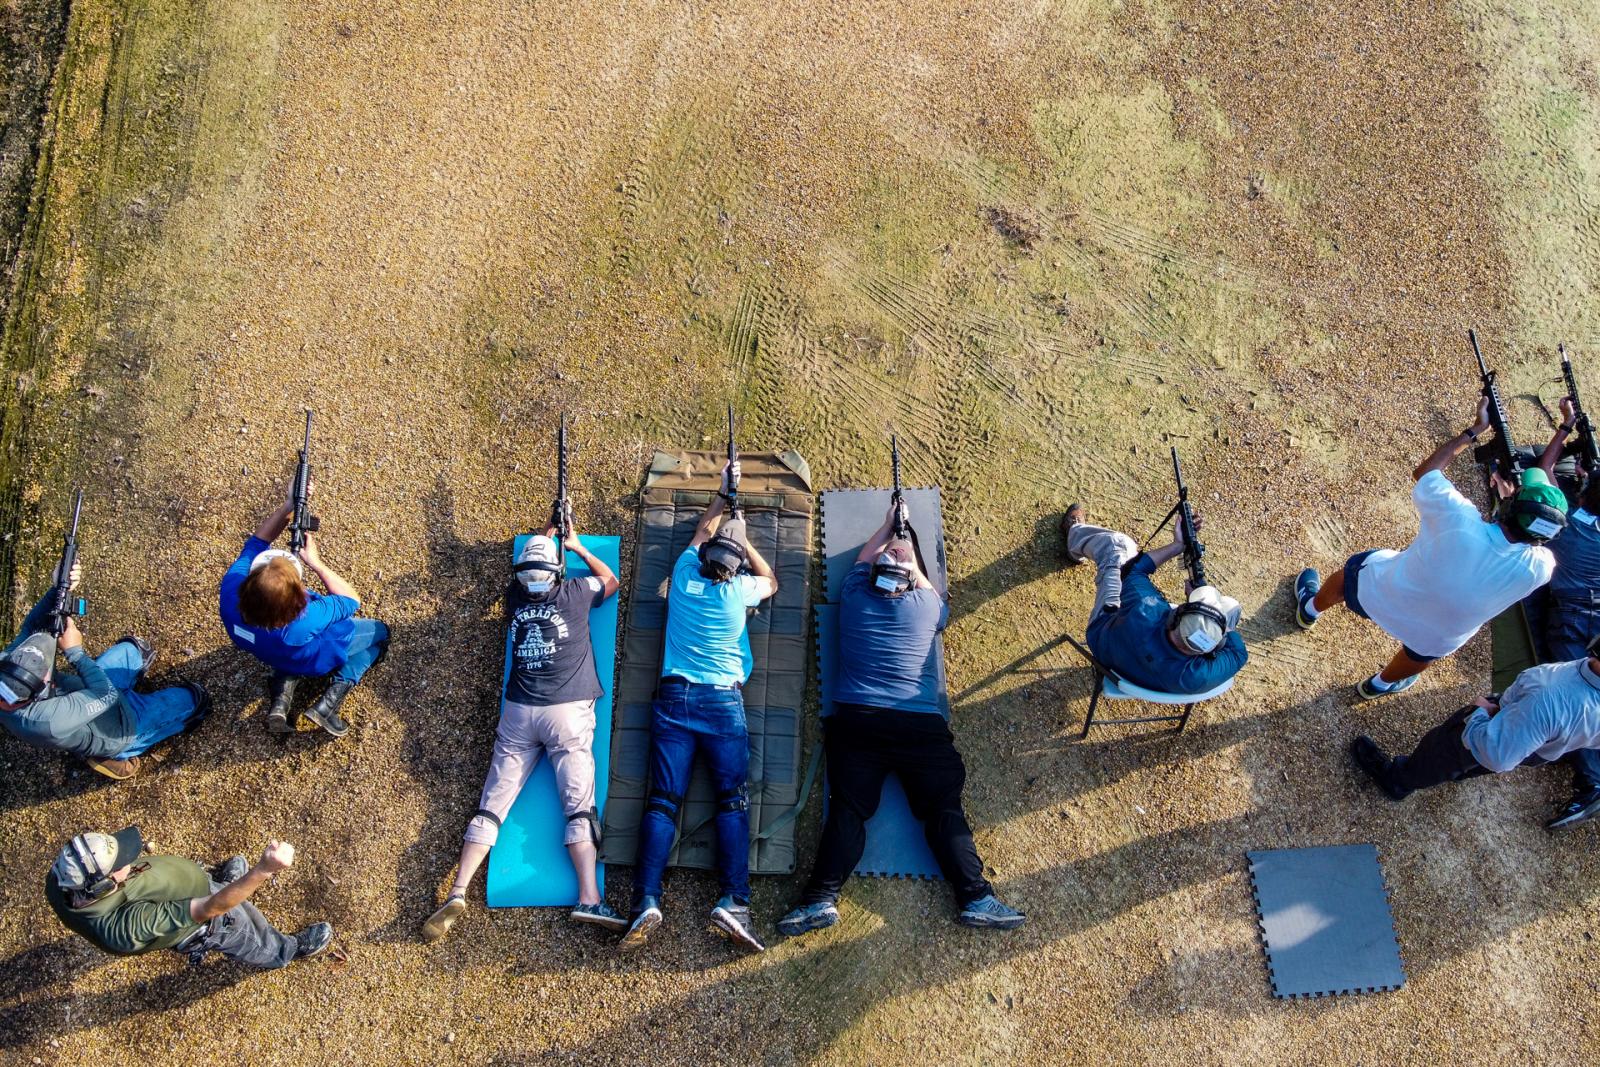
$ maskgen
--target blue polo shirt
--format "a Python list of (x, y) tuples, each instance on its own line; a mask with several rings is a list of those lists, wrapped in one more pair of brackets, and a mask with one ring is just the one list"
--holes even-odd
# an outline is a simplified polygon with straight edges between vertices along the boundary
[(894, 598), (874, 592), (870, 581), (871, 563), (856, 563), (842, 584), (838, 617), (838, 667), (832, 694), (833, 702), (895, 710), (943, 715), (946, 708), (937, 691), (938, 666), (932, 662), (935, 636), (948, 624), (948, 606), (933, 589), (917, 588)]
[(309, 589), (306, 607), (298, 617), (286, 626), (271, 630), (246, 624), (239, 613), (238, 596), (239, 588), (248, 575), (251, 562), (270, 545), (251, 535), (241, 553), (225, 574), (219, 591), (219, 611), (225, 629), (232, 643), (275, 669), (298, 676), (322, 676), (342, 667), (346, 661), (348, 644), (354, 629), (351, 619), (359, 609), (359, 601), (349, 597), (319, 594)]
[(1230, 632), (1223, 643), (1209, 654), (1189, 656), (1172, 646), (1166, 632), (1171, 605), (1150, 578), (1156, 569), (1149, 555), (1141, 553), (1127, 566), (1123, 580), (1121, 605), (1115, 609), (1107, 608), (1089, 623), (1086, 636), (1091, 652), (1109, 668), (1136, 685), (1163, 693), (1191, 694), (1209, 691), (1237, 673), (1247, 660), (1247, 652), (1238, 631)]
[(724, 583), (713, 583), (701, 575), (697, 549), (688, 548), (680, 555), (674, 567), (669, 595), (661, 677), (678, 676), (691, 682), (716, 685), (743, 684), (754, 666), (746, 627), (747, 609), (760, 603), (759, 587), (753, 575), (741, 574)]

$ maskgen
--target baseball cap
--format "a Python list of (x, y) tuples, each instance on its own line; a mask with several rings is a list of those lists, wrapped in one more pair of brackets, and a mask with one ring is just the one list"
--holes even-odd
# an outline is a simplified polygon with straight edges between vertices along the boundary
[(745, 522), (741, 519), (730, 519), (722, 524), (712, 538), (702, 544), (699, 553), (702, 563), (720, 564), (730, 572), (737, 572), (748, 560)]
[[(1530, 468), (1522, 473), (1521, 484), (1514, 499), (1546, 506), (1564, 515), (1567, 507), (1565, 494), (1550, 481), (1544, 470), (1537, 468)], [(1552, 517), (1523, 513), (1515, 516), (1519, 528), (1534, 536), (1547, 539), (1559, 532), (1565, 522), (1558, 522)]]
[(91, 832), (78, 835), (63, 847), (52, 866), (51, 873), (60, 887), (67, 890), (82, 889), (96, 879), (135, 861), (143, 851), (144, 846), (139, 828), (131, 826), (110, 834)]
[(55, 638), (46, 632), (35, 632), (8, 653), (0, 662), (0, 700), (14, 704), (24, 703), (37, 697), (47, 685), (53, 669), (57, 645)]
[(1186, 604), (1203, 606), (1212, 610), (1208, 611), (1178, 609), (1178, 616), (1174, 627), (1180, 644), (1192, 655), (1204, 655), (1216, 649), (1226, 636), (1226, 625), (1220, 620), (1229, 617), (1227, 600), (1213, 587), (1208, 585), (1192, 590)]
[(533, 535), (526, 540), (516, 560), (514, 571), (519, 582), (530, 592), (546, 592), (552, 589), (561, 571), (561, 557), (555, 539), (545, 535)]
[(274, 559), (285, 558), (291, 562), (297, 573), (303, 575), (303, 567), (301, 562), (295, 554), (282, 549), (269, 548), (259, 553), (252, 559), (249, 569), (251, 574), (267, 565)]

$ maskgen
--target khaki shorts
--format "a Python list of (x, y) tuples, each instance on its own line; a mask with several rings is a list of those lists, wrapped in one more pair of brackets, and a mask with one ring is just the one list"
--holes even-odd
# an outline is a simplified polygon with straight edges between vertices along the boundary
[(595, 766), (592, 750), (595, 727), (595, 703), (594, 699), (542, 706), (504, 702), (490, 766), (480, 800), (480, 811), (468, 824), (464, 840), (492, 846), (497, 840), (499, 828), (543, 754), (549, 755), (564, 813), (568, 818), (564, 840), (566, 845), (598, 840), (599, 834), (595, 806)]

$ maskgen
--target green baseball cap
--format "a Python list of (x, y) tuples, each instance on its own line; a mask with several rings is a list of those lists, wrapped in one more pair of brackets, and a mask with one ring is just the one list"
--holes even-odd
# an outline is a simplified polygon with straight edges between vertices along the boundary
[[(1553, 484), (1542, 469), (1534, 468), (1523, 471), (1521, 478), (1521, 485), (1514, 499), (1543, 505), (1565, 515), (1567, 501), (1563, 492)], [(1559, 531), (1560, 527), (1549, 520), (1533, 514), (1520, 514), (1516, 517), (1517, 525), (1527, 532), (1546, 539)]]

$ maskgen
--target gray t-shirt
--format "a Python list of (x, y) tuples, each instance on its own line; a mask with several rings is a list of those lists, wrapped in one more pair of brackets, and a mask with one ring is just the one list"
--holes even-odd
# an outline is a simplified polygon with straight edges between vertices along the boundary
[(838, 619), (838, 669), (832, 695), (835, 704), (856, 704), (892, 710), (944, 714), (945, 707), (937, 690), (934, 638), (948, 622), (948, 606), (932, 588), (911, 589), (897, 598), (873, 592), (869, 563), (856, 563), (845, 579), (841, 592)]
[(537, 706), (597, 699), (602, 695), (590, 637), (589, 612), (605, 600), (604, 584), (597, 578), (591, 576), (565, 580), (549, 596), (541, 597), (528, 593), (518, 581), (510, 582), (505, 597), (510, 618), (510, 650), (505, 699), (516, 703)]

